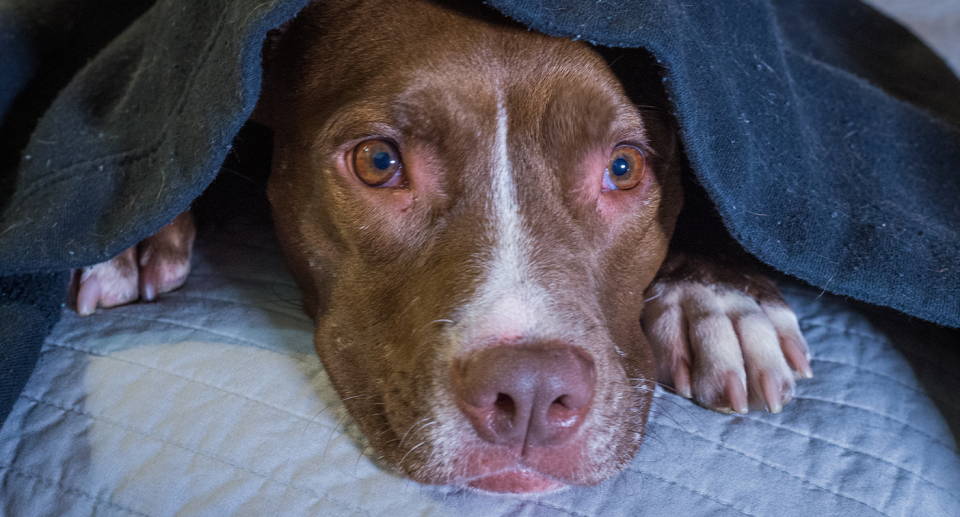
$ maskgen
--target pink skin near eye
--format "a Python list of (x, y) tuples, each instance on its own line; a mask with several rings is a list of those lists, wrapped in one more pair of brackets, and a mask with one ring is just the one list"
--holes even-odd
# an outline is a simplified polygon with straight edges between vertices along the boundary
[(609, 176), (609, 171), (607, 168), (604, 172), (602, 183), (602, 190), (604, 191), (617, 190), (621, 190), (615, 186)]
[[(436, 157), (433, 149), (407, 142), (400, 152), (400, 145), (396, 145), (400, 167), (388, 181), (374, 187), (363, 181), (357, 173), (354, 160), (358, 146), (373, 140), (385, 140), (392, 143), (393, 139), (370, 137), (342, 147), (336, 156), (336, 166), (341, 175), (349, 184), (353, 193), (376, 213), (381, 214), (385, 230), (392, 225), (401, 225), (405, 218), (396, 216), (403, 214), (421, 213), (416, 207), (439, 206), (447, 202), (442, 183), (438, 180), (443, 174), (443, 167)], [(395, 229), (400, 232), (400, 226)]]

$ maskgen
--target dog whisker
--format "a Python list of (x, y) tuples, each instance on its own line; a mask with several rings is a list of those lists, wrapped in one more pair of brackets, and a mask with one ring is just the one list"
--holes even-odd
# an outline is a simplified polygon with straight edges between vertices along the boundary
[(365, 451), (368, 449), (372, 449), (373, 448), (369, 444), (367, 445), (361, 449), (357, 459), (355, 463), (354, 472), (354, 476), (358, 478), (357, 469), (358, 471), (359, 462), (363, 459), (365, 455)]
[(429, 417), (423, 417), (410, 425), (407, 430), (401, 438), (399, 444), (400, 447), (402, 447), (403, 443), (406, 438), (417, 425), (424, 421), (429, 419)]
[(456, 323), (452, 320), (446, 319), (439, 319), (432, 321), (421, 328), (419, 332), (422, 332), (431, 326), (438, 323), (445, 323), (452, 324)]
[(404, 460), (415, 450), (426, 443), (426, 441), (422, 441), (416, 445), (409, 450), (407, 452), (401, 459), (397, 464), (398, 471), (400, 469), (402, 465)]
[(331, 441), (336, 435), (337, 430), (343, 422), (345, 420), (351, 415), (345, 412), (343, 416), (339, 420), (328, 436), (328, 438), (324, 447), (324, 452), (321, 461), (325, 463), (327, 451), (329, 450), (329, 446)]
[(646, 110), (655, 111), (668, 112), (670, 111), (662, 107), (649, 105), (638, 105), (636, 104), (633, 106), (639, 110)]
[(245, 175), (222, 165), (220, 170), (229, 173), (246, 181), (251, 184), (259, 186), (256, 181)]
[(320, 416), (322, 414), (328, 409), (333, 406), (332, 404), (328, 404), (315, 415), (315, 416), (305, 423), (303, 431), (302, 431), (300, 439), (302, 440), (304, 436), (310, 425), (314, 423)]

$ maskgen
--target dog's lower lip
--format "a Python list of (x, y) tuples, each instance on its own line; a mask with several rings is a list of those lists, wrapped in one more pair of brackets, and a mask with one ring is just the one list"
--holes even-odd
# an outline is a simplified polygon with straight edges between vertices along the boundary
[(532, 469), (516, 468), (483, 476), (470, 481), (467, 485), (474, 488), (492, 492), (511, 493), (523, 493), (542, 492), (559, 489), (567, 485)]

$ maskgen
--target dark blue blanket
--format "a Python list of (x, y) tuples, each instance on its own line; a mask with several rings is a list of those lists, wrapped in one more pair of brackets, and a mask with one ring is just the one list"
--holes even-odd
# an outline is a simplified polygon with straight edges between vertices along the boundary
[[(731, 2), (690, 2), (683, 0), (553, 0), (549, 6), (530, 0), (489, 0), (492, 6), (539, 31), (615, 47), (645, 47), (659, 60), (679, 122), (686, 158), (729, 230), (746, 249), (771, 266), (835, 293), (887, 306), (933, 322), (960, 328), (960, 83), (943, 62), (901, 27), (854, 0), (762, 0)], [(0, 401), (0, 422), (22, 387), (64, 296), (65, 270), (105, 260), (152, 233), (182, 211), (210, 183), (256, 101), (260, 86), (259, 48), (266, 32), (292, 17), (308, 0), (0, 0)]]

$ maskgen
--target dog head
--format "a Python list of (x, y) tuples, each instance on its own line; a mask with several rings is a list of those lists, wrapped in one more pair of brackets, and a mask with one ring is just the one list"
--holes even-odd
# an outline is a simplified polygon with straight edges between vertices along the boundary
[(467, 485), (487, 490), (521, 492), (597, 483), (622, 469), (639, 446), (652, 394), (655, 364), (639, 323), (644, 291), (663, 260), (681, 202), (673, 129), (659, 117), (635, 108), (601, 58), (585, 45), (471, 17), (429, 2), (315, 2), (267, 44), (264, 88), (257, 115), (275, 130), (273, 168), (268, 190), (283, 250), (316, 325), (315, 346), (336, 389), (378, 455), (406, 475), (420, 482)]

